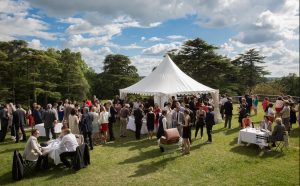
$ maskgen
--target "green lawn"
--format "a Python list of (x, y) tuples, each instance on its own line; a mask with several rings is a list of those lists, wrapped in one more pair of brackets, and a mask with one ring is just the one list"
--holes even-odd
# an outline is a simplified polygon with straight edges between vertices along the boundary
[[(138, 141), (134, 140), (134, 133), (130, 132), (129, 137), (120, 139), (119, 137), (114, 144), (109, 144), (102, 146), (96, 146), (91, 153), (91, 166), (76, 172), (72, 170), (53, 166), (50, 170), (38, 172), (17, 182), (13, 181), (11, 177), (12, 156), (15, 149), (19, 149), (23, 154), (24, 143), (15, 144), (9, 142), (0, 144), (0, 185), (99, 185), (208, 185), (272, 185), (276, 186), (285, 185), (299, 185), (299, 128), (298, 124), (294, 125), (290, 138), (290, 145), (289, 149), (285, 149), (283, 153), (273, 151), (269, 152), (260, 150), (256, 145), (237, 145), (238, 128), (236, 115), (233, 119), (233, 129), (223, 129), (223, 123), (217, 124), (213, 129), (213, 144), (204, 144), (207, 138), (205, 129), (204, 134), (204, 139), (193, 142), (190, 156), (181, 156), (179, 151), (161, 154), (155, 140), (150, 141), (144, 136), (142, 140)], [(260, 112), (258, 116), (252, 117), (255, 122), (261, 121), (262, 115)]]

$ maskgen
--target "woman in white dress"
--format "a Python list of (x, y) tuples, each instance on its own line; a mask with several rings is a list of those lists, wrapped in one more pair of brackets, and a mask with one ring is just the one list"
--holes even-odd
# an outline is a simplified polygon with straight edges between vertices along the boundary
[(103, 105), (102, 107), (101, 105), (100, 110), (99, 122), (101, 126), (101, 131), (102, 135), (101, 139), (102, 143), (104, 143), (105, 144), (107, 140), (108, 124), (109, 113), (107, 112), (105, 107)]
[(167, 107), (166, 105), (165, 110), (167, 111), (166, 118), (167, 122), (167, 126), (168, 130), (170, 128), (172, 128), (172, 118), (173, 110), (171, 108), (172, 105), (171, 102), (168, 102)]
[(75, 108), (72, 108), (71, 113), (69, 116), (69, 128), (70, 128), (72, 133), (75, 134), (80, 134), (79, 129), (79, 119), (77, 115), (76, 110)]
[(93, 122), (92, 123), (93, 129), (92, 134), (93, 142), (96, 143), (100, 141), (100, 129), (99, 124), (100, 126), (99, 119), (99, 115), (96, 111), (96, 107), (92, 107), (91, 110), (93, 118)]

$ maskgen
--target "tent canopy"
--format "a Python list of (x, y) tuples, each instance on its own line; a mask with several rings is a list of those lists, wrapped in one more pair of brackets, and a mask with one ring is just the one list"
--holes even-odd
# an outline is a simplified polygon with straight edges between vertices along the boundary
[(164, 59), (151, 74), (141, 80), (135, 84), (126, 88), (120, 90), (120, 95), (130, 93), (136, 94), (151, 95), (167, 95), (186, 94), (205, 93), (214, 92), (217, 91), (196, 81), (187, 75), (179, 69), (176, 65), (170, 58), (167, 54)]
[(207, 93), (211, 93), (214, 103), (215, 113), (215, 118), (216, 122), (222, 121), (219, 109), (219, 90), (215, 90), (196, 81), (181, 71), (171, 59), (167, 54), (163, 61), (159, 65), (152, 73), (135, 84), (123, 89), (120, 89), (120, 97), (123, 98), (129, 93), (135, 94), (148, 95), (154, 96), (154, 102), (159, 104), (162, 109), (165, 102), (169, 100), (170, 96), (175, 96), (179, 94), (183, 94), (190, 95), (188, 94)]

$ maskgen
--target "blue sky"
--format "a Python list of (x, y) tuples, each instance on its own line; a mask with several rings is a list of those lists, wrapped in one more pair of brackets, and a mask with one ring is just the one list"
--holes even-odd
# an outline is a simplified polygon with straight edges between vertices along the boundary
[(14, 39), (23, 39), (27, 41), (30, 47), (38, 49), (46, 49), (50, 47), (59, 49), (68, 48), (81, 54), (88, 65), (94, 68), (97, 72), (101, 72), (105, 56), (112, 53), (119, 53), (129, 56), (133, 64), (137, 67), (139, 74), (144, 76), (149, 74), (154, 66), (160, 63), (164, 54), (169, 50), (179, 48), (187, 40), (199, 37), (209, 43), (219, 47), (218, 53), (233, 58), (251, 48), (256, 48), (265, 58), (267, 69), (271, 72), (271, 76), (283, 76), (293, 72), (299, 75), (299, 0), (268, 0), (264, 1), (258, 0), (216, 0), (212, 1), (198, 0), (191, 0), (187, 1), (181, 0), (146, 0), (142, 1), (116, 0), (105, 1), (99, 0), (74, 0), (70, 1), (52, 0), (0, 0), (0, 41), (8, 41)]

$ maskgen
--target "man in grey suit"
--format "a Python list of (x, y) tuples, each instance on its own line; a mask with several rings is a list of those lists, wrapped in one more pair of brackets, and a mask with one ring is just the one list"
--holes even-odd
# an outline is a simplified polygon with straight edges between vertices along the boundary
[(13, 119), (12, 123), (14, 131), (15, 131), (16, 139), (16, 143), (20, 142), (19, 141), (19, 130), (20, 128), (23, 135), (23, 137), (22, 141), (26, 142), (26, 134), (24, 128), (26, 121), (26, 114), (25, 109), (24, 111), (19, 103), (16, 107), (17, 108), (16, 111), (13, 112)]
[(54, 126), (57, 122), (58, 119), (56, 114), (55, 110), (52, 109), (52, 105), (50, 104), (47, 105), (47, 110), (43, 112), (42, 117), (43, 123), (44, 121), (44, 126), (47, 140), (50, 140), (50, 130), (51, 132), (52, 136), (55, 140), (56, 136), (54, 130)]
[(183, 112), (180, 111), (180, 107), (177, 106), (174, 110), (176, 111), (174, 113), (173, 111), (172, 118), (172, 128), (177, 128), (179, 132), (180, 135), (182, 135), (182, 127), (183, 119), (184, 117)]

